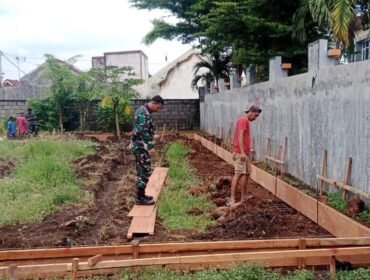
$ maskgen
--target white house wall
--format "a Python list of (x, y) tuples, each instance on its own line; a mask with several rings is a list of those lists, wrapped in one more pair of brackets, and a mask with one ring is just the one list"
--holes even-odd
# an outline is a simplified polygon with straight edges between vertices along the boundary
[(168, 99), (198, 99), (199, 95), (197, 91), (191, 88), (191, 82), (194, 76), (193, 72), (193, 68), (196, 63), (200, 61), (200, 57), (196, 55), (192, 55), (189, 59), (179, 64), (170, 70), (167, 77), (159, 86), (159, 93), (163, 98)]
[(137, 78), (146, 79), (148, 78), (148, 62), (146, 57), (141, 53), (123, 53), (111, 54), (107, 53), (105, 54), (106, 66), (116, 66), (120, 67), (129, 66), (133, 67), (133, 71), (134, 71)]

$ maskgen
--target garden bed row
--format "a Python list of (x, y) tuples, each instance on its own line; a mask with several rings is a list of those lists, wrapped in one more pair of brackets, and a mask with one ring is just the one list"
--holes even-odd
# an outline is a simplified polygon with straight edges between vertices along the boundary
[[(359, 237), (370, 236), (370, 229), (339, 212), (316, 199), (304, 193), (286, 182), (283, 181), (277, 176), (272, 175), (254, 165), (252, 165), (251, 179), (269, 191), (289, 205), (325, 229), (336, 237)], [(233, 158), (232, 153), (199, 135), (195, 134), (194, 139), (201, 142), (201, 144), (227, 162), (233, 164)]]

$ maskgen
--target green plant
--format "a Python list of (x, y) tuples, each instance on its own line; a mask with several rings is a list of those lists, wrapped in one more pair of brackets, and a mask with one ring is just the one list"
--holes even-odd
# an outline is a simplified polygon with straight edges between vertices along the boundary
[(328, 205), (340, 211), (344, 212), (346, 209), (346, 203), (344, 199), (342, 198), (340, 193), (336, 191), (334, 192), (329, 192), (328, 195)]
[[(189, 164), (186, 158), (188, 151), (186, 147), (179, 143), (173, 143), (169, 148), (167, 154), (167, 159), (169, 163), (169, 170), (168, 174), (170, 178), (170, 182), (161, 195), (160, 200), (158, 213), (163, 220), (167, 228), (171, 230), (177, 230), (181, 229), (190, 230), (203, 231), (210, 225), (214, 224), (214, 221), (209, 218), (205, 213), (214, 208), (214, 205), (208, 201), (205, 195), (194, 197), (187, 192), (188, 188), (199, 183), (199, 179), (195, 175), (193, 170), (189, 166)], [(204, 214), (197, 216), (192, 215), (187, 212), (193, 208), (199, 208)]]
[[(142, 83), (143, 80), (134, 78), (135, 73), (132, 72), (133, 68), (128, 66), (122, 67), (107, 66), (103, 69), (95, 68), (90, 71), (90, 75), (94, 78), (98, 89), (100, 89), (100, 94), (103, 99), (101, 103), (103, 107), (107, 106), (111, 106), (116, 130), (116, 134), (119, 138), (121, 133), (120, 126), (120, 118), (124, 117), (126, 119), (130, 116), (131, 112), (129, 105), (129, 100), (138, 97), (139, 94), (133, 87)], [(123, 112), (120, 110), (123, 106)]]
[(370, 223), (370, 211), (369, 209), (365, 209), (365, 210), (358, 215), (358, 216), (361, 220), (365, 222)]
[(335, 279), (338, 280), (370, 280), (370, 269), (358, 268), (360, 269), (358, 269), (351, 271), (339, 271), (336, 275)]

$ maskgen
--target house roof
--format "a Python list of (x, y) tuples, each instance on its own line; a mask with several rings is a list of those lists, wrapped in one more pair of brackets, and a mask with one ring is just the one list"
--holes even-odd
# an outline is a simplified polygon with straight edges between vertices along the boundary
[(16, 86), (20, 84), (20, 81), (11, 79), (6, 79), (5, 81), (4, 79), (3, 86)]
[(160, 84), (166, 80), (170, 72), (179, 65), (191, 58), (194, 54), (200, 56), (200, 52), (198, 49), (192, 48), (179, 57), (175, 60), (171, 62), (166, 66), (160, 70), (149, 79), (150, 80), (159, 85)]
[(200, 56), (200, 52), (198, 49), (192, 48), (160, 70), (147, 80), (146, 79), (145, 83), (137, 87), (137, 90), (141, 93), (142, 97), (152, 96), (153, 95), (158, 94), (158, 93), (160, 89), (160, 84), (166, 81), (169, 76), (170, 73), (178, 66), (184, 62), (188, 60), (194, 55)]
[[(45, 62), (35, 69), (22, 77), (20, 80), (22, 82), (28, 82), (44, 84), (49, 84), (50, 82), (48, 78), (43, 77), (43, 74), (47, 67), (47, 63)], [(65, 62), (61, 60), (57, 59), (58, 62), (63, 64), (67, 64), (72, 72), (77, 73), (75, 74), (81, 73), (81, 70), (76, 67)]]

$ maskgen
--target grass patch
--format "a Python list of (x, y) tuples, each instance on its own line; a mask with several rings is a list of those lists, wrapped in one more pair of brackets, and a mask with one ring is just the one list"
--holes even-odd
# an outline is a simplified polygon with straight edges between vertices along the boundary
[(240, 265), (236, 267), (228, 270), (208, 269), (196, 272), (183, 272), (171, 271), (164, 269), (144, 269), (137, 272), (131, 272), (125, 269), (117, 279), (127, 280), (131, 279), (152, 280), (204, 280), (227, 280), (232, 279), (255, 280), (314, 280), (315, 278), (312, 272), (305, 270), (297, 270), (284, 275), (280, 270), (273, 270), (256, 265)]
[[(175, 142), (169, 148), (167, 154), (167, 159), (169, 163), (169, 170), (168, 174), (170, 178), (170, 182), (161, 195), (158, 212), (160, 218), (162, 218), (167, 228), (171, 230), (195, 230), (202, 233), (209, 226), (216, 222), (209, 217), (205, 213), (216, 207), (208, 201), (205, 195), (194, 197), (187, 193), (188, 188), (199, 183), (199, 179), (195, 176), (194, 172), (190, 167), (186, 156), (188, 152), (186, 147), (179, 143)], [(193, 208), (198, 208), (202, 210), (204, 214), (197, 216), (187, 214), (187, 211)]]
[(65, 141), (41, 140), (29, 140), (27, 141), (4, 141), (0, 142), (0, 153), (5, 158), (11, 158), (16, 162), (16, 166), (9, 177), (0, 179), (0, 214), (0, 225), (11, 224), (17, 222), (32, 222), (39, 221), (46, 215), (53, 212), (58, 205), (77, 201), (82, 197), (82, 193), (79, 187), (82, 182), (77, 179), (70, 162), (74, 159), (85, 155), (93, 153), (92, 142), (72, 140)]
[(328, 205), (342, 212), (344, 212), (345, 211), (347, 206), (346, 207), (346, 202), (342, 197), (340, 193), (341, 192), (334, 191), (336, 192), (329, 192), (328, 195)]

